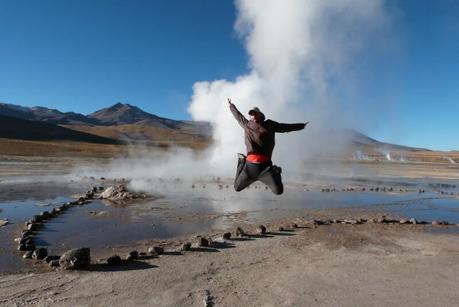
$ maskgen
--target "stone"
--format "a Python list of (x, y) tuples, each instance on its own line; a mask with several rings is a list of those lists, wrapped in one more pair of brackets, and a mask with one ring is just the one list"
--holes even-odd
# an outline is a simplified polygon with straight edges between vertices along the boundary
[(30, 224), (28, 224), (27, 229), (27, 230), (32, 231), (34, 231), (38, 229), (38, 224), (34, 223)]
[(236, 235), (238, 236), (242, 236), (246, 235), (245, 231), (240, 227), (237, 227), (236, 231)]
[(27, 251), (23, 254), (23, 258), (25, 259), (29, 259), (33, 257), (32, 256), (33, 252), (31, 251)]
[(18, 249), (20, 251), (31, 251), (35, 250), (35, 244), (32, 242), (28, 244), (24, 243), (23, 244), (19, 244)]
[(29, 230), (25, 229), (21, 231), (23, 237), (24, 236), (29, 236), (31, 233)]
[(9, 222), (7, 219), (0, 219), (0, 227), (7, 225)]
[(42, 217), (39, 215), (34, 215), (30, 221), (33, 223), (37, 223), (42, 221)]
[(266, 234), (266, 227), (263, 225), (259, 225), (257, 228), (257, 233), (264, 234)]
[(440, 223), (438, 221), (434, 220), (430, 223), (433, 225), (439, 225)]
[(51, 214), (47, 211), (43, 211), (45, 212), (41, 212), (40, 215), (42, 218), (43, 219), (47, 219), (51, 217)]
[(158, 254), (155, 250), (154, 247), (149, 247), (147, 250), (148, 254), (150, 254), (150, 255), (155, 257), (159, 255)]
[(412, 224), (416, 224), (419, 222), (414, 218), (410, 218), (409, 222)]
[(48, 263), (53, 260), (59, 260), (60, 256), (46, 256), (44, 259), (45, 262)]
[(156, 254), (160, 255), (164, 254), (164, 248), (160, 246), (152, 246), (151, 248)]
[(122, 261), (121, 257), (118, 255), (115, 255), (108, 257), (106, 261), (107, 264), (110, 265), (117, 265), (121, 263)]
[(187, 251), (191, 250), (191, 243), (189, 242), (187, 242), (183, 244), (181, 250), (183, 251)]
[(227, 233), (224, 233), (222, 237), (223, 237), (224, 240), (228, 240), (231, 239), (231, 233), (229, 232), (225, 232)]
[(94, 195), (94, 192), (90, 191), (87, 191), (85, 195), (85, 198), (88, 199), (92, 199)]
[(284, 227), (280, 226), (278, 227), (278, 231), (285, 231)]
[(208, 247), (209, 245), (209, 240), (205, 239), (207, 238), (201, 237), (200, 237), (198, 242), (198, 246), (203, 247)]
[(406, 224), (409, 222), (407, 220), (402, 218), (402, 219), (399, 220), (399, 223), (402, 224)]
[(291, 226), (293, 227), (291, 228), (298, 228), (298, 225), (295, 223), (294, 222)]
[(66, 252), (60, 257), (59, 262), (60, 267), (66, 270), (75, 270), (87, 268), (90, 264), (90, 248), (76, 248), (70, 250)]
[(127, 260), (129, 261), (132, 260), (138, 259), (139, 255), (138, 251), (134, 250), (132, 251), (130, 251), (127, 256), (126, 259)]
[(60, 261), (58, 260), (51, 260), (49, 263), (49, 266), (52, 268), (61, 266), (60, 265)]
[(48, 253), (46, 248), (38, 248), (33, 251), (32, 258), (37, 260), (41, 260), (47, 257)]

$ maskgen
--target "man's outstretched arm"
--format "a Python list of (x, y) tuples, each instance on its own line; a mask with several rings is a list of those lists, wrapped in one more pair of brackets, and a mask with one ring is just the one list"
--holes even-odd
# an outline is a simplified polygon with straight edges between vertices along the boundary
[(248, 120), (241, 114), (233, 103), (232, 103), (230, 98), (228, 98), (228, 104), (231, 111), (233, 115), (238, 122), (241, 126), (241, 127), (245, 128), (245, 127), (248, 122)]
[(290, 124), (284, 123), (280, 123), (273, 121), (271, 121), (275, 132), (279, 132), (281, 133), (295, 131), (303, 130), (309, 122), (303, 123), (296, 123)]

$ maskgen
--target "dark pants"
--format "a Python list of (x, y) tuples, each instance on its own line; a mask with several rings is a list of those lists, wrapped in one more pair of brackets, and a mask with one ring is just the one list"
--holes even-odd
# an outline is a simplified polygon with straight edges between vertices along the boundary
[(272, 164), (272, 161), (267, 161), (260, 164), (247, 162), (245, 159), (239, 159), (237, 169), (234, 185), (235, 190), (239, 192), (247, 187), (254, 182), (258, 180), (264, 183), (271, 189), (273, 193), (279, 195), (283, 193), (283, 186), (281, 176), (281, 168), (278, 167)]

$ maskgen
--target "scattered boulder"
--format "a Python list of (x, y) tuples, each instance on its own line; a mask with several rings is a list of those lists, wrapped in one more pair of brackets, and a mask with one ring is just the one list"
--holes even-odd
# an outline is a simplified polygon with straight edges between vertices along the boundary
[(205, 239), (207, 238), (201, 237), (200, 237), (198, 242), (198, 246), (201, 247), (208, 247), (209, 245), (209, 240)]
[(409, 221), (403, 218), (399, 220), (399, 223), (402, 224), (407, 224), (408, 222)]
[(38, 229), (38, 224), (36, 223), (31, 223), (33, 224), (28, 224), (27, 226), (27, 230), (32, 231), (34, 231)]
[(279, 226), (278, 229), (278, 231), (285, 231), (284, 227), (283, 226)]
[(19, 250), (17, 251), (27, 251), (26, 245), (24, 244), (19, 244), (17, 249)]
[(34, 251), (35, 249), (35, 244), (32, 242), (28, 243), (25, 243), (19, 244), (18, 249), (20, 251)]
[(40, 260), (44, 259), (48, 255), (47, 250), (46, 248), (38, 248), (33, 251), (32, 256), (33, 259)]
[(49, 263), (49, 266), (52, 268), (61, 266), (60, 265), (60, 261), (58, 260), (51, 260)]
[(291, 226), (291, 227), (296, 229), (297, 227), (298, 229), (298, 225), (295, 223), (294, 222)]
[(263, 225), (259, 225), (257, 228), (257, 233), (262, 234), (266, 234), (266, 227)]
[(31, 251), (27, 251), (23, 254), (23, 258), (25, 259), (29, 259), (33, 257), (32, 256), (33, 252)]
[(48, 263), (52, 261), (53, 260), (59, 260), (60, 258), (60, 256), (46, 256), (44, 259), (45, 262)]
[(60, 267), (66, 270), (73, 270), (84, 269), (90, 265), (90, 248), (76, 248), (70, 250), (66, 252), (60, 257), (59, 262)]
[(438, 225), (441, 223), (439, 222), (435, 220), (434, 220), (430, 223), (433, 225)]
[(239, 236), (243, 236), (247, 235), (245, 231), (240, 227), (237, 227), (236, 231), (236, 235)]
[(229, 232), (225, 232), (227, 233), (224, 233), (222, 237), (223, 237), (224, 240), (228, 240), (231, 239), (231, 233)]
[(47, 219), (51, 217), (51, 216), (50, 212), (46, 211), (45, 211), (43, 212), (42, 212), (39, 214), (42, 219)]
[(410, 218), (409, 222), (412, 224), (416, 224), (419, 222), (414, 218)]
[(42, 221), (42, 217), (39, 215), (34, 215), (30, 221), (33, 223), (37, 223)]
[(152, 247), (151, 247), (156, 254), (160, 255), (164, 254), (164, 248), (160, 246), (154, 246)]
[(126, 258), (126, 260), (130, 261), (133, 260), (138, 259), (139, 255), (139, 252), (135, 250), (129, 252)]
[(122, 261), (121, 257), (118, 255), (115, 255), (108, 257), (106, 261), (107, 264), (110, 265), (117, 265), (121, 263)]
[(191, 250), (191, 243), (189, 242), (187, 242), (183, 244), (181, 250), (183, 251), (187, 251)]
[(149, 247), (147, 250), (148, 254), (150, 254), (152, 256), (157, 257), (159, 254), (155, 251), (154, 247)]

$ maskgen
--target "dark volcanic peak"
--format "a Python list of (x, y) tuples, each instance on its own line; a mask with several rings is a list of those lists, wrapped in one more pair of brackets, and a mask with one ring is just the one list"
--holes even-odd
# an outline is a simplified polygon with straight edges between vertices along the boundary
[(160, 117), (146, 112), (135, 106), (129, 104), (117, 103), (115, 105), (99, 110), (87, 116), (90, 118), (99, 121), (100, 124), (107, 125), (117, 125), (130, 124), (145, 125), (162, 128), (171, 129), (182, 129), (197, 126), (201, 127), (198, 125), (190, 124), (183, 121), (174, 120)]
[(102, 124), (108, 125), (127, 124), (133, 124), (148, 120), (163, 120), (162, 118), (146, 112), (137, 107), (131, 105), (129, 104), (117, 103), (110, 107), (102, 109), (91, 114), (87, 117), (98, 120)]

